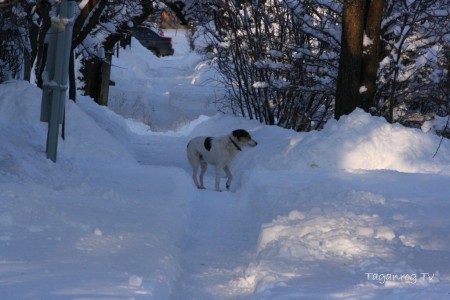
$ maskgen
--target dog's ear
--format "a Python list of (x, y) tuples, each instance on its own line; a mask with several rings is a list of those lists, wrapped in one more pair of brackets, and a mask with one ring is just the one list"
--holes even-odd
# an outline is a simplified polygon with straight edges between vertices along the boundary
[(242, 143), (247, 146), (254, 147), (257, 145), (257, 142), (253, 140), (250, 134), (245, 130), (241, 129), (237, 129), (232, 132), (233, 137), (239, 142)]
[(237, 129), (232, 132), (233, 136), (238, 139), (245, 138), (250, 138), (250, 134), (245, 130), (241, 129)]

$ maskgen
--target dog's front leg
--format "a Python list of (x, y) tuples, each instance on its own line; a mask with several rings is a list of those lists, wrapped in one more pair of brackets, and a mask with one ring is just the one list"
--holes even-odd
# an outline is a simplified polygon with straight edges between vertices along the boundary
[(216, 165), (216, 169), (215, 184), (215, 189), (217, 192), (221, 192), (220, 187), (220, 178), (221, 172), (223, 168), (223, 167), (218, 165), (217, 167)]
[(224, 167), (224, 170), (227, 176), (227, 180), (226, 185), (227, 190), (231, 189), (230, 188), (231, 183), (232, 179), (232, 175), (229, 169), (228, 165)]

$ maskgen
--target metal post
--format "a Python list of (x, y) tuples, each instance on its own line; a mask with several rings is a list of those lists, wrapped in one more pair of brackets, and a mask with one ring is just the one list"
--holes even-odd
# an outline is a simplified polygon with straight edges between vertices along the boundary
[(52, 16), (52, 24), (47, 36), (49, 42), (47, 56), (47, 62), (43, 77), (43, 90), (41, 108), (41, 121), (48, 122), (48, 130), (46, 152), (49, 159), (56, 162), (59, 127), (63, 120), (68, 80), (68, 72), (72, 38), (73, 18), (75, 1), (62, 0), (58, 6), (56, 11), (56, 15)]

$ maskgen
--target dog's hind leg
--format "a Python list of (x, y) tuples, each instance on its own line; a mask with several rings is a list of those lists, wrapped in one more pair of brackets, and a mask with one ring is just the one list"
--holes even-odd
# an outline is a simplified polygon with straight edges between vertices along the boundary
[(224, 170), (227, 176), (227, 180), (226, 185), (227, 190), (231, 189), (230, 188), (231, 183), (232, 179), (233, 178), (228, 166), (228, 165), (224, 167)]
[(194, 182), (197, 187), (198, 188), (200, 189), (201, 187), (198, 182), (197, 177), (197, 173), (199, 165), (197, 164), (193, 164), (192, 167), (193, 171), (192, 176), (192, 178)]
[(205, 189), (203, 179), (205, 173), (207, 169), (207, 163), (203, 160), (200, 161), (201, 168), (200, 177), (199, 175), (200, 184), (199, 189)]
[(192, 171), (192, 178), (195, 184), (199, 189), (203, 187), (198, 183), (197, 176), (198, 168), (201, 160), (201, 156), (199, 154), (192, 151), (189, 151), (190, 149), (188, 148), (188, 158), (190, 165), (191, 163)]
[(221, 191), (220, 188), (220, 178), (221, 172), (223, 168), (222, 167), (218, 165), (217, 167), (216, 165), (216, 169), (215, 184), (215, 190), (219, 192)]

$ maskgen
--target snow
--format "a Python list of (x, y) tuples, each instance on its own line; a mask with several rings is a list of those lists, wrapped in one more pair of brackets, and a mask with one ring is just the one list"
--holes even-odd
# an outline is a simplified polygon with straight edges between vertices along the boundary
[(371, 46), (373, 44), (373, 40), (369, 38), (369, 37), (366, 32), (364, 32), (363, 41), (363, 46), (366, 47)]
[[(215, 71), (196, 54), (190, 52), (182, 31), (164, 33), (173, 38), (175, 56), (158, 59), (136, 42), (113, 61), (112, 76), (116, 84), (110, 91), (111, 109), (98, 106), (85, 96), (66, 104), (66, 139), (59, 141), (57, 164), (45, 158), (46, 124), (39, 122), (41, 90), (26, 82), (10, 81), (0, 85), (0, 264), (0, 295), (6, 299), (382, 299), (446, 299), (450, 290), (449, 180), (450, 172), (450, 143), (445, 139), (436, 157), (432, 158), (440, 140), (432, 128), (427, 132), (392, 124), (358, 110), (338, 121), (329, 121), (321, 132), (300, 133), (216, 112), (213, 102), (223, 92), (212, 80)], [(213, 190), (214, 172), (208, 169), (205, 179), (206, 190), (197, 190), (192, 181), (185, 153), (187, 140), (198, 135), (223, 135), (236, 128), (249, 130), (259, 146), (241, 151), (231, 165), (234, 178), (230, 192), (217, 193)]]
[(258, 82), (254, 82), (252, 86), (252, 87), (256, 89), (260, 89), (269, 87), (269, 84), (266, 82), (256, 81)]
[(82, 9), (88, 4), (88, 0), (82, 0), (78, 5), (80, 9)]

